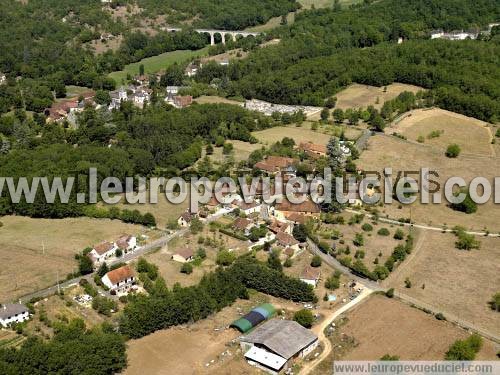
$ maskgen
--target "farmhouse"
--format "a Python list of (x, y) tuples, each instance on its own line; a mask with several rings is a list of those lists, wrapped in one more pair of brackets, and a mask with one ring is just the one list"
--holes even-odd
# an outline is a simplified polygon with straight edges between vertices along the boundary
[(310, 266), (306, 266), (308, 267), (305, 267), (300, 277), (300, 280), (314, 287), (316, 287), (319, 281), (321, 274), (321, 272), (319, 268), (314, 268)]
[(246, 235), (250, 234), (250, 229), (256, 225), (251, 220), (243, 218), (237, 218), (232, 225), (234, 229), (242, 232)]
[(118, 248), (116, 244), (106, 241), (103, 242), (97, 245), (90, 251), (88, 255), (90, 256), (94, 263), (101, 263), (105, 261), (107, 259), (115, 255), (115, 253)]
[(320, 209), (318, 205), (311, 200), (307, 199), (303, 202), (299, 204), (293, 204), (285, 199), (280, 203), (275, 206), (274, 212), (274, 216), (280, 220), (286, 220), (290, 214), (295, 213), (311, 216), (320, 215)]
[(273, 220), (271, 224), (269, 226), (269, 230), (276, 234), (276, 233), (281, 232), (291, 235), (293, 230), (293, 225), (290, 223), (277, 220)]
[(15, 324), (23, 322), (30, 319), (28, 308), (22, 304), (5, 304), (0, 306), (0, 325), (3, 327), (7, 327), (12, 324)]
[(124, 233), (116, 242), (116, 247), (125, 252), (131, 251), (135, 249), (137, 245), (137, 237), (125, 234)]
[(289, 173), (292, 172), (291, 168), (294, 168), (294, 164), (295, 164), (299, 161), (293, 158), (277, 156), (269, 156), (264, 160), (259, 162), (254, 165), (254, 168), (260, 170), (269, 174), (276, 174), (281, 172), (285, 172)]
[(315, 144), (311, 142), (306, 142), (304, 143), (300, 143), (298, 147), (299, 151), (303, 152), (307, 155), (313, 158), (318, 158), (322, 156), (326, 156), (327, 154), (327, 149), (325, 145)]
[(188, 248), (181, 248), (172, 256), (172, 260), (182, 263), (186, 263), (194, 260), (194, 252), (192, 249)]
[(182, 213), (177, 222), (180, 227), (188, 227), (193, 219), (194, 218), (196, 217), (196, 214), (192, 213), (189, 210)]
[(135, 283), (136, 279), (133, 271), (130, 266), (126, 265), (106, 273), (102, 279), (103, 284), (113, 291), (124, 293), (128, 291)]
[(313, 333), (296, 322), (287, 320), (272, 319), (258, 327), (249, 334), (240, 338), (240, 345), (249, 364), (272, 374), (277, 374), (281, 371), (291, 367), (294, 359), (305, 357), (317, 348), (318, 344), (318, 337)]
[(254, 213), (259, 213), (261, 209), (261, 205), (256, 202), (257, 201), (252, 201), (251, 203), (247, 203), (243, 201), (237, 201), (235, 205), (242, 213), (248, 216)]
[(299, 245), (299, 241), (297, 241), (294, 237), (287, 233), (278, 231), (276, 235), (277, 244), (285, 248), (289, 247), (293, 249), (294, 251), (298, 251), (300, 249)]

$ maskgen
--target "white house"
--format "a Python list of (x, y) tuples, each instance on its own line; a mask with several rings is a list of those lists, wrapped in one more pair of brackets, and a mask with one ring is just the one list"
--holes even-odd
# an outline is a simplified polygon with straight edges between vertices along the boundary
[(117, 248), (118, 248), (124, 252), (134, 251), (137, 246), (137, 237), (125, 234), (124, 233), (115, 243)]
[(314, 268), (310, 266), (307, 266), (303, 271), (300, 277), (300, 280), (314, 287), (316, 287), (319, 281), (321, 274), (320, 268)]
[(186, 211), (179, 217), (177, 222), (180, 227), (188, 227), (193, 219), (193, 218), (197, 217), (195, 216), (197, 215), (192, 213), (188, 211)]
[(95, 263), (100, 263), (104, 262), (109, 258), (115, 255), (116, 251), (118, 248), (116, 244), (106, 241), (103, 242), (95, 246), (94, 247), (88, 254), (94, 262)]
[(238, 208), (239, 208), (241, 212), (248, 216), (249, 215), (255, 213), (260, 213), (261, 207), (261, 205), (255, 201), (253, 201), (250, 203), (246, 203), (245, 201), (241, 200), (242, 201), (237, 201), (234, 205)]
[(0, 325), (3, 327), (7, 327), (12, 324), (21, 323), (30, 319), (28, 308), (22, 304), (4, 304), (0, 306)]
[(179, 250), (172, 256), (172, 260), (176, 261), (180, 263), (185, 263), (190, 262), (194, 260), (194, 252), (192, 249), (188, 248), (183, 248)]
[(120, 108), (122, 102), (128, 100), (128, 94), (125, 88), (121, 87), (120, 90), (111, 92), (110, 94), (111, 98), (111, 102), (108, 108), (109, 110), (118, 109)]
[(102, 279), (103, 284), (113, 291), (124, 293), (128, 291), (135, 283), (136, 281), (134, 273), (130, 266), (126, 265), (106, 273)]
[(295, 251), (299, 251), (300, 249), (300, 243), (293, 236), (289, 234), (284, 232), (280, 231), (276, 232), (276, 243), (284, 248), (290, 247), (291, 248)]
[(7, 79), (5, 74), (0, 73), (0, 85), (2, 85), (6, 83)]

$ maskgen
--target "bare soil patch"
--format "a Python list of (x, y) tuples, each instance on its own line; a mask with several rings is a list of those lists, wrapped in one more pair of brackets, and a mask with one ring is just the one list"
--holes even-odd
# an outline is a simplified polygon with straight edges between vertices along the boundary
[[(341, 359), (346, 360), (377, 360), (386, 354), (399, 356), (401, 360), (442, 360), (446, 352), (455, 340), (467, 338), (467, 332), (447, 322), (437, 320), (432, 316), (395, 300), (376, 295), (359, 305), (347, 314), (348, 322), (340, 328), (343, 334), (353, 337), (357, 345)], [(478, 359), (495, 359), (491, 355), (494, 344), (484, 339), (484, 347), (478, 355)]]
[(380, 109), (385, 102), (393, 99), (403, 92), (407, 91), (415, 93), (424, 90), (423, 88), (416, 86), (398, 83), (393, 83), (393, 84), (386, 86), (386, 90), (382, 87), (377, 87), (358, 84), (354, 84), (350, 86), (336, 95), (337, 99), (337, 103), (336, 108), (344, 109), (353, 108), (365, 108), (372, 105), (376, 108)]
[(68, 273), (75, 271), (77, 264), (73, 256), (87, 247), (104, 240), (114, 240), (124, 233), (137, 235), (144, 231), (144, 227), (123, 223), (119, 221), (77, 218), (57, 220), (45, 219), (33, 219), (25, 217), (7, 216), (0, 219), (4, 226), (0, 228), (0, 257), (2, 261), (2, 267), (0, 267), (0, 301), (11, 300), (34, 291), (56, 284), (58, 272), (60, 280), (64, 279)]
[[(441, 310), (445, 316), (449, 313), (481, 328), (500, 336), (500, 314), (492, 310), (488, 304), (494, 294), (499, 291), (500, 281), (500, 239), (489, 237), (476, 237), (481, 243), (480, 250), (466, 251), (456, 249), (454, 245), (456, 239), (454, 235), (428, 231), (422, 246), (408, 264), (403, 265), (399, 273), (393, 275), (385, 282), (387, 286), (396, 288), (401, 292)], [(404, 281), (406, 277), (410, 279), (413, 285), (410, 289), (404, 287)]]

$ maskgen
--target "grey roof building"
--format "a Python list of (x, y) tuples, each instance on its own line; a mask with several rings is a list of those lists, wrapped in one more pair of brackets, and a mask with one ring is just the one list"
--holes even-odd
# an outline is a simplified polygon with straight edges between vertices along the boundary
[(28, 308), (24, 305), (20, 304), (4, 304), (0, 306), (0, 326), (6, 327), (11, 324), (20, 323), (24, 321), (29, 319), (29, 312)]
[(313, 333), (296, 322), (288, 320), (273, 319), (258, 327), (249, 334), (240, 338), (240, 341), (253, 344), (258, 346), (263, 347), (287, 360), (294, 356), (317, 341), (318, 337)]

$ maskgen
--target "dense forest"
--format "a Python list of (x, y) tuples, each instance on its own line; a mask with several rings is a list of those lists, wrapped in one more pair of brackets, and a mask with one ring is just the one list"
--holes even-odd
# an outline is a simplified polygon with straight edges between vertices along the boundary
[[(247, 98), (254, 97), (280, 103), (323, 105), (326, 98), (353, 82), (365, 83), (380, 86), (396, 81), (415, 84), (432, 89), (432, 95), (440, 106), (489, 121), (499, 117), (498, 105), (499, 91), (499, 57), (498, 36), (483, 42), (427, 40), (432, 29), (441, 28), (446, 30), (465, 29), (484, 30), (487, 24), (500, 19), (500, 5), (498, 0), (424, 1), (401, 1), (387, 0), (343, 10), (324, 9), (300, 13), (294, 25), (278, 28), (273, 35), (283, 39), (279, 45), (254, 51), (249, 57), (213, 74), (204, 70), (214, 69), (209, 65), (202, 70), (197, 79), (201, 82), (207, 82), (207, 78), (224, 78), (230, 82), (226, 87), (228, 95), (242, 95)], [(395, 43), (400, 37), (404, 39), (402, 46)]]
[(162, 14), (167, 15), (168, 22), (183, 21), (195, 18), (193, 25), (197, 27), (204, 27), (228, 30), (241, 30), (247, 27), (265, 23), (272, 17), (276, 17), (297, 10), (300, 6), (296, 0), (221, 0), (217, 1), (209, 0), (138, 0), (137, 4), (149, 14), (154, 15)]

